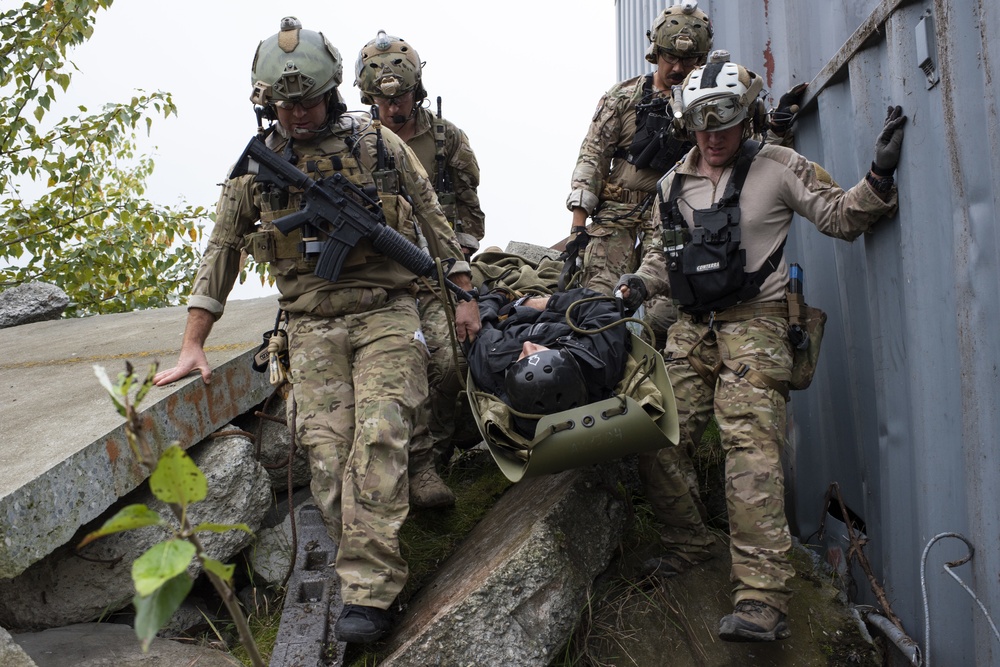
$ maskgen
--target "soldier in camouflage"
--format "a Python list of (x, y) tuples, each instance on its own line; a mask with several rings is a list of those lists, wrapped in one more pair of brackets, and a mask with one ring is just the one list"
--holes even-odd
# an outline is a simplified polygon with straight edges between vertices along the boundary
[[(443, 210), (467, 258), (477, 251), (485, 230), (485, 218), (480, 206), (477, 190), (480, 176), (478, 163), (465, 133), (453, 123), (433, 113), (422, 105), (427, 95), (422, 82), (422, 62), (414, 48), (404, 40), (381, 32), (362, 48), (357, 59), (355, 85), (360, 89), (362, 102), (377, 105), (381, 122), (399, 136), (414, 152), (434, 185)], [(410, 452), (410, 500), (415, 507), (446, 507), (454, 504), (455, 496), (440, 477), (436, 465), (448, 457), (462, 390), (460, 378), (467, 371), (464, 357), (453, 352), (448, 321), (441, 300), (425, 289), (418, 296), (422, 330), (431, 354), (428, 371), (431, 394), (420, 410)]]
[[(338, 547), (335, 565), (345, 606), (335, 628), (339, 641), (366, 643), (378, 640), (390, 629), (389, 608), (407, 579), (407, 565), (400, 553), (398, 533), (408, 513), (408, 446), (417, 409), (427, 394), (427, 349), (421, 340), (415, 275), (362, 239), (350, 252), (335, 283), (314, 275), (315, 257), (303, 255), (299, 230), (283, 235), (274, 228), (274, 221), (299, 209), (299, 193), (259, 184), (249, 175), (226, 180), (219, 200), (215, 226), (195, 280), (181, 352), (176, 366), (155, 376), (158, 386), (173, 382), (198, 369), (207, 384), (212, 377), (203, 346), (241, 268), (241, 250), (250, 250), (258, 262), (267, 262), (280, 292), (279, 305), (288, 315), (291, 391), (287, 405), (298, 443), (309, 452), (313, 496)], [(378, 144), (368, 114), (348, 114), (337, 87), (342, 81), (342, 59), (322, 33), (305, 30), (294, 16), (282, 19), (280, 32), (259, 43), (252, 67), (253, 101), (262, 116), (276, 122), (260, 130), (267, 145), (316, 180), (340, 173), (354, 184), (374, 192)], [(411, 151), (392, 132), (385, 132), (384, 145), (407, 196), (378, 190), (387, 224), (414, 243), (424, 237), (433, 256), (455, 260), (450, 279), (467, 289), (471, 286), (469, 267), (437, 202), (433, 189)], [(466, 301), (455, 310), (458, 339), (472, 339), (479, 328), (477, 304)]]
[[(662, 249), (648, 252), (636, 274), (623, 275), (618, 283), (627, 303), (639, 304), (651, 294), (670, 292), (681, 308), (678, 321), (670, 328), (664, 355), (676, 398), (681, 428), (680, 446), (659, 451), (656, 474), (660, 490), (652, 504), (669, 529), (663, 534), (669, 550), (658, 562), (662, 571), (675, 572), (705, 556), (712, 538), (706, 528), (690, 455), (713, 414), (717, 421), (726, 458), (726, 492), (730, 529), (734, 612), (721, 619), (718, 635), (727, 641), (769, 641), (788, 637), (789, 578), (795, 573), (787, 558), (792, 541), (784, 510), (784, 485), (781, 458), (786, 426), (786, 403), (793, 358), (786, 293), (790, 275), (782, 252), (794, 212), (807, 218), (824, 234), (849, 241), (869, 230), (878, 220), (896, 211), (897, 197), (892, 175), (898, 162), (905, 118), (898, 107), (890, 107), (885, 125), (876, 142), (875, 159), (864, 180), (845, 192), (823, 169), (789, 148), (747, 140), (759, 130), (762, 113), (760, 77), (729, 60), (726, 52), (714, 52), (707, 65), (692, 72), (685, 81), (681, 98), (671, 102), (683, 111), (682, 124), (697, 144), (658, 185), (657, 209), (663, 219), (652, 243)], [(716, 258), (745, 256), (745, 261), (713, 261), (708, 253)]]
[[(566, 205), (572, 212), (571, 234), (589, 234), (583, 261), (582, 285), (610, 296), (618, 276), (635, 271), (641, 260), (642, 246), (636, 243), (646, 237), (653, 223), (650, 212), (657, 180), (691, 147), (688, 142), (674, 136), (670, 130), (670, 110), (667, 104), (672, 86), (681, 84), (688, 72), (703, 63), (712, 46), (713, 29), (708, 16), (699, 10), (694, 0), (686, 0), (682, 4), (671, 6), (660, 14), (646, 35), (650, 43), (645, 58), (656, 67), (653, 72), (618, 83), (601, 98), (587, 134), (582, 143)], [(588, 215), (593, 221), (587, 226)]]

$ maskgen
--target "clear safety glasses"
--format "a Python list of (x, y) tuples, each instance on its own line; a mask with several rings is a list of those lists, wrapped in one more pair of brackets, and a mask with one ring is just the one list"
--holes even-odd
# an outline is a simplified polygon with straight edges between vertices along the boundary
[(697, 103), (694, 107), (685, 110), (684, 115), (685, 128), (689, 131), (709, 131), (726, 127), (743, 118), (745, 111), (739, 104), (738, 97), (734, 95)]

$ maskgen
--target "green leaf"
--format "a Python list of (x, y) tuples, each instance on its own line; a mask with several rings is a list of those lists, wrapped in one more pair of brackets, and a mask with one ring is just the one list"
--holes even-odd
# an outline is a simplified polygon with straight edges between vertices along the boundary
[(77, 546), (78, 549), (98, 538), (115, 533), (139, 528), (151, 525), (160, 525), (162, 521), (160, 515), (143, 504), (133, 504), (125, 507), (104, 523), (101, 528), (88, 534)]
[(227, 532), (231, 530), (241, 530), (252, 535), (253, 532), (248, 525), (242, 523), (238, 524), (227, 524), (209, 523), (208, 522), (198, 524), (194, 529), (194, 533), (201, 532), (207, 532), (220, 533)]
[(156, 469), (149, 477), (150, 488), (154, 495), (163, 502), (177, 504), (184, 508), (195, 502), (203, 500), (207, 495), (207, 481), (204, 475), (183, 449), (176, 445), (172, 445), (161, 455)]
[(150, 595), (168, 581), (176, 576), (185, 572), (196, 552), (195, 546), (186, 540), (176, 539), (171, 539), (155, 545), (134, 561), (132, 569), (132, 577), (137, 593), (142, 596)]
[(126, 417), (126, 410), (124, 405), (120, 399), (122, 395), (117, 387), (111, 383), (104, 367), (97, 365), (93, 365), (94, 371), (101, 385), (107, 392), (113, 400), (117, 411), (122, 417)]
[(226, 565), (217, 560), (205, 557), (202, 561), (203, 566), (206, 571), (213, 573), (228, 584), (231, 584), (233, 575), (235, 568), (235, 564)]
[(135, 631), (142, 644), (143, 653), (148, 651), (151, 642), (184, 600), (193, 586), (193, 579), (185, 572), (174, 577), (167, 581), (151, 594), (146, 596), (138, 595), (134, 596), (133, 603), (136, 611), (135, 622)]

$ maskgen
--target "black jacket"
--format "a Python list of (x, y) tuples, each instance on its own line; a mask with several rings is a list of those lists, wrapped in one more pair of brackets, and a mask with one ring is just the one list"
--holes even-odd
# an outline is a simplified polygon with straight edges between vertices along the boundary
[[(482, 328), (467, 354), (470, 371), (479, 390), (492, 393), (505, 402), (504, 379), (507, 368), (517, 360), (525, 340), (551, 348), (563, 348), (573, 352), (587, 381), (589, 402), (609, 398), (622, 377), (630, 346), (629, 333), (624, 323), (594, 335), (573, 332), (566, 321), (566, 310), (573, 302), (601, 295), (584, 287), (551, 295), (545, 311), (508, 304), (506, 295), (501, 293), (488, 294), (479, 300)], [(571, 312), (573, 323), (579, 328), (593, 330), (623, 319), (618, 300), (607, 298), (575, 306)]]

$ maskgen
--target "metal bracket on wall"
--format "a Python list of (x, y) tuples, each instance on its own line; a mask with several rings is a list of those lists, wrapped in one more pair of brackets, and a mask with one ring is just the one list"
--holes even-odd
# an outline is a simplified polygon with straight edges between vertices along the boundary
[(929, 7), (918, 21), (915, 30), (915, 38), (917, 61), (917, 65), (925, 74), (927, 81), (927, 90), (932, 89), (940, 80), (935, 67), (934, 56), (936, 52), (934, 34), (934, 26), (931, 11)]

